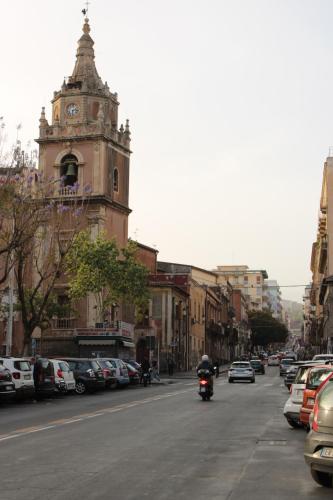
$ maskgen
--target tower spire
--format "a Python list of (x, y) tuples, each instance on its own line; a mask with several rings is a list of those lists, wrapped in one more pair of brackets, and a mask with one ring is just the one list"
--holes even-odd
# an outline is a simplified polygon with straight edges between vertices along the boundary
[(73, 72), (68, 82), (71, 86), (81, 88), (83, 85), (85, 89), (94, 91), (103, 89), (103, 84), (95, 66), (94, 42), (90, 35), (91, 30), (88, 17), (87, 17), (89, 2), (86, 2), (86, 8), (81, 11), (84, 15), (83, 34), (78, 42), (78, 47), (76, 55), (76, 61)]

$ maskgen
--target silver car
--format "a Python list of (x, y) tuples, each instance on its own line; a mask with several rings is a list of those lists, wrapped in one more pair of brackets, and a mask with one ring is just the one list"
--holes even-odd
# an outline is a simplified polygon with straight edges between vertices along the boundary
[(247, 380), (254, 384), (255, 380), (255, 370), (254, 370), (249, 362), (241, 361), (237, 362), (232, 363), (229, 369), (228, 374), (228, 378), (230, 384), (236, 380)]
[(312, 429), (306, 439), (304, 455), (306, 463), (310, 466), (311, 475), (316, 482), (322, 486), (329, 488), (333, 488), (333, 378), (329, 380), (320, 391), (317, 397), (312, 416)]

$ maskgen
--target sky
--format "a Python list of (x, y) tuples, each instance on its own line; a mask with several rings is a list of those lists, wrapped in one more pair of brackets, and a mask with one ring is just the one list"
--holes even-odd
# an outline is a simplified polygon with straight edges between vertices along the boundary
[[(96, 66), (101, 77), (119, 97), (121, 122), (130, 119), (132, 135), (132, 149), (130, 189), (130, 236), (159, 250), (159, 260), (190, 264), (210, 270), (218, 265), (247, 264), (251, 269), (266, 269), (270, 279), (278, 279), (284, 299), (301, 300), (304, 289), (290, 286), (309, 283), (311, 249), (316, 233), (323, 164), (333, 143), (333, 32), (332, 28), (333, 4), (331, 0), (218, 0), (90, 0), (89, 11), (91, 35), (95, 42)], [(60, 88), (63, 78), (71, 74), (74, 66), (77, 42), (82, 32), (84, 2), (77, 0), (1, 0), (1, 45), (0, 114), (4, 119), (9, 143), (16, 138), (16, 125), (23, 124), (18, 136), (23, 143), (38, 137), (38, 123), (41, 107), (45, 106), (49, 119), (53, 92)]]

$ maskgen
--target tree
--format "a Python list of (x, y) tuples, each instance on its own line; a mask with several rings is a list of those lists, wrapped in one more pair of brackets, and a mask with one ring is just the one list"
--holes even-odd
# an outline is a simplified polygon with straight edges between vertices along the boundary
[(272, 316), (272, 313), (269, 311), (253, 311), (249, 313), (249, 319), (250, 327), (252, 331), (252, 341), (253, 345), (258, 346), (266, 347), (270, 344), (277, 343), (283, 343), (286, 341), (288, 334), (288, 330), (286, 326), (281, 322)]
[(149, 297), (148, 288), (148, 269), (136, 259), (137, 245), (131, 240), (125, 248), (119, 250), (114, 239), (108, 239), (104, 233), (98, 235), (93, 241), (87, 231), (82, 231), (75, 236), (73, 244), (66, 257), (67, 267), (67, 274), (69, 278), (69, 294), (72, 299), (84, 298), (88, 293), (92, 293), (95, 297), (97, 309), (96, 321), (103, 322), (113, 302), (121, 302), (134, 305), (139, 308), (144, 306), (147, 302)]
[(28, 167), (21, 163), (19, 167), (2, 169), (6, 173), (1, 177), (0, 193), (0, 282), (6, 284), (10, 270), (14, 272), (14, 285), (24, 330), (24, 345), (23, 354), (28, 354), (31, 344), (31, 336), (36, 327), (45, 328), (45, 323), (49, 323), (56, 310), (53, 293), (56, 282), (63, 272), (65, 264), (65, 258), (80, 228), (90, 190), (88, 185), (83, 190), (83, 195), (78, 195), (79, 187), (77, 183), (63, 191), (62, 186), (63, 179), (45, 179), (38, 169)]

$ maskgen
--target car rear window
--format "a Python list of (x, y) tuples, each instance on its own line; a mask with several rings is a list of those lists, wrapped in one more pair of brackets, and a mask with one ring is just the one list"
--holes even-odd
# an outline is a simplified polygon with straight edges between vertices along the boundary
[(245, 363), (233, 363), (231, 366), (231, 368), (249, 368), (250, 366), (251, 365), (247, 362), (243, 362)]
[(312, 389), (316, 389), (329, 375), (329, 374), (333, 371), (326, 368), (313, 368), (310, 373), (309, 376), (307, 384), (307, 388)]
[(70, 370), (69, 365), (65, 362), (61, 361), (60, 363), (59, 361), (59, 367), (61, 371), (65, 372), (69, 372)]
[(305, 384), (306, 382), (307, 376), (310, 369), (310, 367), (299, 367), (298, 369), (294, 383), (297, 384)]
[(261, 366), (261, 365), (260, 361), (256, 360), (252, 360), (250, 361), (251, 365), (257, 365)]
[(281, 364), (288, 365), (292, 364), (294, 360), (292, 359), (282, 359), (281, 362)]
[(319, 407), (322, 409), (329, 410), (333, 410), (333, 381), (331, 380), (323, 389), (319, 397)]
[(24, 360), (19, 360), (21, 361), (14, 361), (14, 367), (16, 370), (25, 371), (31, 371), (31, 366), (29, 362)]

